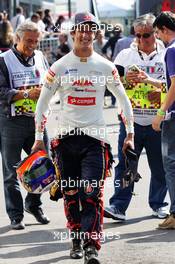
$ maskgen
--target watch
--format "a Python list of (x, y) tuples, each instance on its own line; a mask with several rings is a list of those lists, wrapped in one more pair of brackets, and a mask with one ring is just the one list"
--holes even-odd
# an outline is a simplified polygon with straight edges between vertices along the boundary
[(23, 93), (24, 100), (25, 98), (26, 100), (29, 96), (29, 94), (27, 90), (26, 89)]

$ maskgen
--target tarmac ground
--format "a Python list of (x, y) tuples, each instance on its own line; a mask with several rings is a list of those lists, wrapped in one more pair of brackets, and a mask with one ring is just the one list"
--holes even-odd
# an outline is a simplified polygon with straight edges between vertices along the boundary
[[(143, 152), (140, 159), (138, 170), (142, 178), (136, 185), (132, 201), (127, 212), (127, 220), (123, 223), (110, 219), (104, 218), (104, 234), (102, 246), (99, 256), (101, 264), (175, 264), (175, 230), (158, 230), (157, 227), (162, 220), (156, 218), (152, 216), (152, 212), (148, 204), (148, 194), (150, 175), (145, 152)], [(66, 228), (66, 222), (63, 207), (63, 201), (54, 202), (49, 199), (49, 193), (44, 193), (42, 197), (44, 210), (52, 221), (47, 225), (41, 225), (36, 222), (32, 215), (25, 213), (24, 221), (26, 226), (24, 230), (13, 231), (9, 225), (9, 220), (5, 211), (3, 191), (3, 186), (2, 167), (0, 167), (1, 174), (0, 181), (0, 235), (0, 264), (54, 264), (58, 263), (65, 264), (83, 264), (83, 260), (73, 260), (69, 258), (69, 253), (70, 245), (69, 234)], [(110, 136), (110, 141), (113, 148), (113, 153), (117, 163), (117, 141), (118, 131), (117, 110), (113, 108), (108, 108), (103, 111), (108, 127), (112, 127), (113, 131)], [(104, 195), (105, 205), (107, 205), (109, 199), (113, 193), (113, 178), (108, 178), (106, 182)], [(50, 135), (52, 134), (57, 118), (57, 106), (55, 105), (52, 117), (49, 120), (48, 126)], [(21, 186), (23, 196), (25, 196), (25, 191)]]

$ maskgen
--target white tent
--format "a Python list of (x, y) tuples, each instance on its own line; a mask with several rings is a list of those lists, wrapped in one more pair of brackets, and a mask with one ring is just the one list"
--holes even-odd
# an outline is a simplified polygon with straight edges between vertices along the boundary
[(117, 2), (113, 0), (111, 3), (111, 1), (105, 2), (107, 1), (99, 1), (98, 4), (98, 8), (99, 16), (104, 18), (106, 17), (110, 18), (111, 17), (123, 17), (132, 16), (133, 14), (133, 10), (130, 5), (126, 3), (126, 5), (122, 7), (120, 6), (122, 5), (115, 3)]

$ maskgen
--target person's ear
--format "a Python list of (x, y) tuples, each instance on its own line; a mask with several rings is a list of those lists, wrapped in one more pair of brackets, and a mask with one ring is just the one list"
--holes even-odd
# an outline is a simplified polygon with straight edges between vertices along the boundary
[(97, 32), (95, 32), (94, 35), (93, 39), (94, 41), (97, 37)]
[(72, 30), (70, 33), (70, 34), (73, 38), (75, 35), (75, 30)]
[(20, 37), (16, 34), (14, 37), (14, 43), (16, 44), (20, 42)]
[(163, 26), (161, 30), (162, 30), (163, 33), (167, 33), (168, 29), (166, 26)]
[(72, 30), (71, 29), (70, 34), (74, 42), (74, 40), (75, 32), (76, 31)]
[(16, 35), (16, 42), (19, 42), (20, 40), (20, 39), (19, 35)]

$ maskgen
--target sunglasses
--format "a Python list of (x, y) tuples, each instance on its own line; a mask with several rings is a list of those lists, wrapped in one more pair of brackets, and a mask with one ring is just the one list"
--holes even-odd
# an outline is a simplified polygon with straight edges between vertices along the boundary
[(141, 39), (141, 37), (145, 38), (146, 39), (150, 37), (154, 32), (149, 32), (151, 33), (142, 33), (144, 34), (136, 33), (135, 36), (140, 39)]

